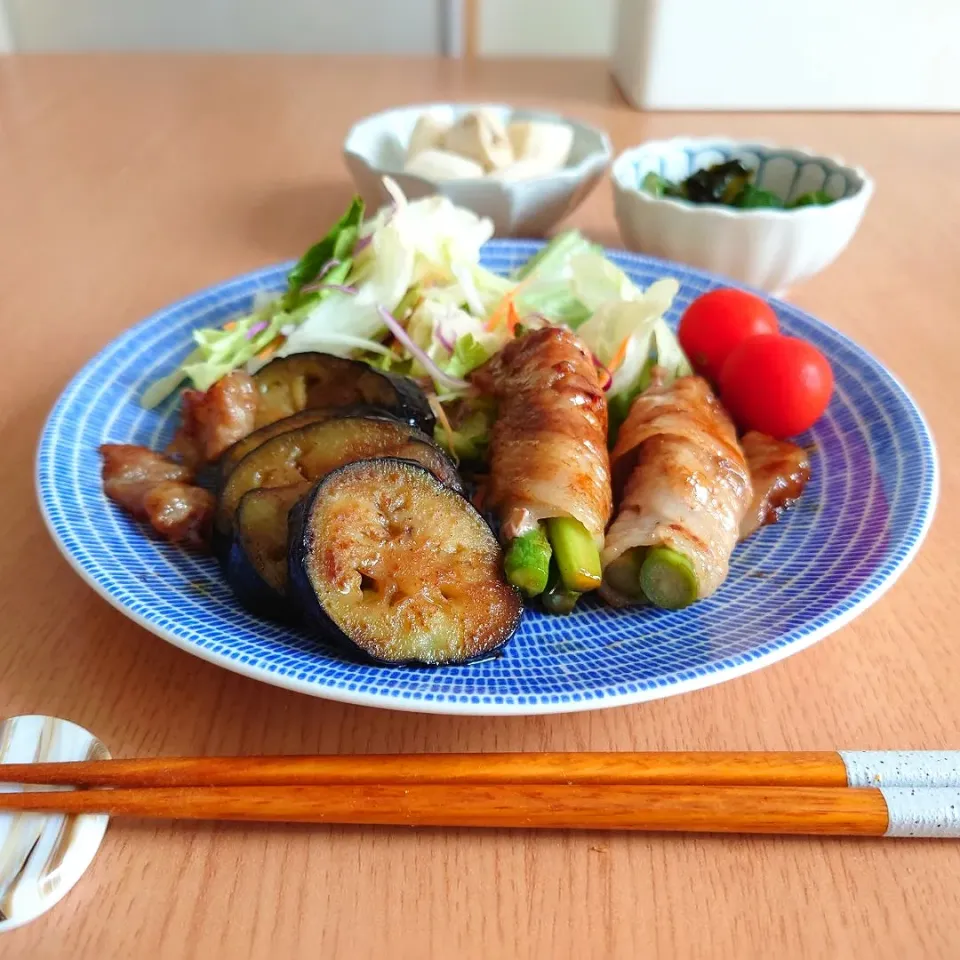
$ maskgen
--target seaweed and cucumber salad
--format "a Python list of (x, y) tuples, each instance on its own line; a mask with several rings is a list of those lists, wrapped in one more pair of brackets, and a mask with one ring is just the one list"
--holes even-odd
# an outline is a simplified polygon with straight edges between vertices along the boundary
[(787, 202), (772, 191), (759, 187), (755, 182), (756, 171), (749, 168), (740, 159), (731, 159), (696, 171), (682, 181), (672, 181), (651, 170), (642, 180), (642, 188), (652, 196), (682, 199), (695, 204), (722, 205), (748, 209), (755, 208), (790, 209), (833, 204), (837, 199), (822, 189), (804, 193)]

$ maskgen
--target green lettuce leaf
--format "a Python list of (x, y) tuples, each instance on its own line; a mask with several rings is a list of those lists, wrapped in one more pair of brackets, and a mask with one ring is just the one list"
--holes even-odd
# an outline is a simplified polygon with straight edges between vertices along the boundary
[(462, 378), (488, 360), (490, 353), (476, 340), (472, 334), (467, 333), (456, 340), (452, 357), (446, 366), (444, 372), (453, 377)]
[(601, 248), (584, 237), (576, 230), (568, 230), (554, 237), (514, 273), (515, 281), (524, 281), (532, 278), (538, 281), (545, 281), (564, 278), (570, 259), (576, 255), (590, 251), (600, 253)]
[(309, 248), (288, 274), (286, 292), (283, 299), (284, 310), (292, 310), (299, 304), (302, 288), (315, 280), (326, 263), (334, 259), (341, 260), (351, 255), (358, 236), (360, 226), (363, 220), (364, 206), (363, 200), (358, 195), (353, 200), (347, 211), (334, 225), (324, 238)]

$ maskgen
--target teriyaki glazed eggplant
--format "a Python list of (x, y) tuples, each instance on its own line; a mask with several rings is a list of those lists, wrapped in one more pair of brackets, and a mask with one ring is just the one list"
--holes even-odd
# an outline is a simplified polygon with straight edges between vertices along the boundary
[(215, 540), (230, 535), (234, 515), (241, 497), (250, 490), (299, 484), (304, 493), (311, 484), (333, 469), (353, 460), (381, 455), (400, 456), (422, 462), (449, 484), (459, 485), (459, 479), (454, 465), (429, 437), (413, 426), (396, 420), (363, 416), (349, 416), (316, 423), (274, 436), (246, 455), (223, 482), (218, 501), (214, 527)]
[(386, 417), (352, 415), (324, 420), (272, 436), (247, 454), (223, 481), (214, 519), (213, 544), (228, 581), (241, 603), (256, 613), (280, 620), (291, 619), (286, 588), (287, 511), (310, 490), (311, 484), (338, 467), (358, 459), (380, 456), (399, 456), (418, 463), (434, 473), (441, 482), (458, 491), (462, 488), (454, 464), (432, 440), (412, 425)]
[(417, 463), (393, 458), (356, 461), (328, 474), (293, 510), (290, 524), (289, 579), (303, 615), (326, 638), (346, 650), (377, 662), (392, 664), (455, 664), (486, 657), (504, 645), (517, 629), (523, 612), (519, 592), (505, 581), (501, 568), (502, 554), (494, 533), (470, 502)]
[(269, 362), (254, 375), (254, 383), (258, 394), (256, 420), (256, 427), (262, 427), (311, 407), (345, 407), (356, 404), (372, 405), (386, 410), (428, 432), (433, 432), (435, 418), (424, 392), (413, 380), (374, 369), (366, 363), (315, 352), (289, 355)]
[(295, 619), (292, 606), (288, 601), (287, 588), (288, 513), (304, 494), (302, 485), (294, 485), (251, 490), (242, 496), (235, 512), (233, 533), (228, 550), (222, 560), (223, 572), (237, 599), (253, 613), (281, 621)]

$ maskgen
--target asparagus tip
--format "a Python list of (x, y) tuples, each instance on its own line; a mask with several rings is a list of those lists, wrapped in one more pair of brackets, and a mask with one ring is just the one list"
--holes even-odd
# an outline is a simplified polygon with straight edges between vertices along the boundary
[(697, 575), (689, 559), (682, 554), (668, 547), (659, 546), (648, 550), (640, 571), (640, 583), (645, 594), (652, 604), (665, 609), (676, 610), (687, 606), (696, 600), (699, 588)]
[(571, 517), (557, 517), (546, 520), (547, 531), (554, 553), (562, 582), (567, 589), (573, 592), (582, 593), (596, 589), (601, 585), (602, 575), (599, 551), (591, 535), (581, 522)]
[(537, 596), (546, 588), (549, 575), (551, 552), (551, 546), (542, 527), (538, 526), (533, 530), (514, 538), (508, 546), (504, 558), (504, 572), (507, 580), (529, 598)]

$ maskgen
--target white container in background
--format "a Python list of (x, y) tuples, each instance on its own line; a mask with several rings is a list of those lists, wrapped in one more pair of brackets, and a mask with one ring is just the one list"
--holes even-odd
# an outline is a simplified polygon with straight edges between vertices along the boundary
[(960, 0), (806, 0), (802, 4), (776, 0), (619, 0), (618, 21), (614, 34), (613, 73), (624, 94), (636, 107), (651, 109), (806, 110), (960, 110)]

